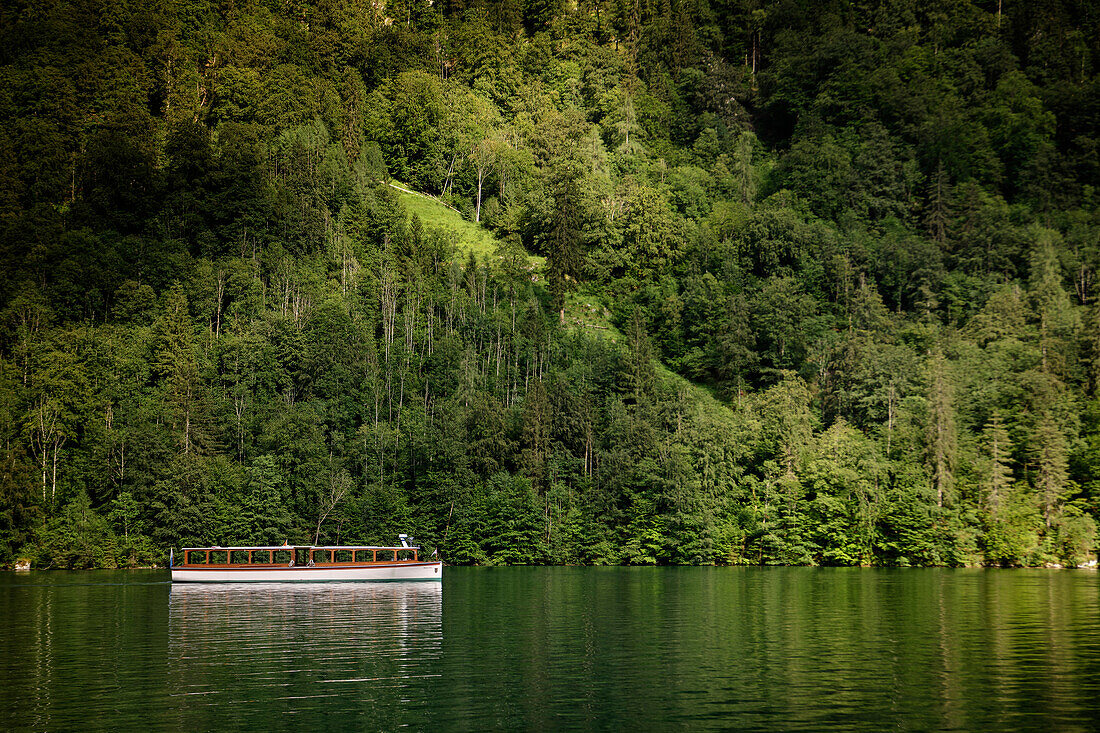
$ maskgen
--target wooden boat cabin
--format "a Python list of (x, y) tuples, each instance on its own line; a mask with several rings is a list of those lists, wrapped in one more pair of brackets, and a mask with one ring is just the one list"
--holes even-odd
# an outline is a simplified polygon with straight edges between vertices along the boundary
[(382, 562), (418, 561), (419, 548), (412, 547), (354, 546), (277, 546), (255, 547), (225, 547), (216, 546), (204, 548), (187, 548), (183, 550), (184, 562), (172, 567), (201, 567), (205, 568), (222, 567), (284, 567), (330, 565), (337, 566), (370, 565)]
[(173, 581), (216, 582), (342, 580), (411, 580), (440, 579), (442, 563), (436, 560), (420, 560), (420, 548), (406, 543), (406, 536), (401, 535), (402, 546), (372, 546), (358, 545), (336, 546), (277, 546), (191, 547), (181, 549), (182, 563), (176, 564), (174, 554), (170, 560)]

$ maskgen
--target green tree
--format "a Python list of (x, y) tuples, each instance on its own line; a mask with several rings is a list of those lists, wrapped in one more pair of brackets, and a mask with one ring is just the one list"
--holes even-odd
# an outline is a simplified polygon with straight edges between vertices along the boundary
[(1018, 483), (1014, 480), (1011, 463), (1013, 445), (1009, 432), (998, 411), (994, 411), (984, 430), (985, 456), (988, 466), (985, 480), (984, 493), (986, 511), (982, 544), (986, 562), (997, 565), (1020, 565), (1025, 563), (1038, 545), (1035, 529), (1037, 519), (1035, 507), (1030, 506)]
[(575, 288), (585, 263), (585, 244), (584, 237), (585, 215), (581, 177), (582, 173), (570, 162), (562, 161), (554, 165), (550, 183), (550, 191), (553, 198), (553, 209), (550, 215), (545, 235), (545, 246), (547, 258), (548, 282), (554, 308), (559, 312), (560, 322), (565, 323), (565, 303), (566, 293)]
[(169, 416), (172, 428), (177, 434), (177, 442), (180, 452), (187, 454), (203, 446), (205, 439), (202, 428), (201, 399), (202, 387), (194, 339), (195, 331), (188, 308), (188, 302), (181, 286), (177, 284), (170, 289), (164, 299), (163, 312), (153, 326), (153, 367)]
[(1040, 415), (1036, 431), (1034, 454), (1037, 470), (1035, 483), (1045, 524), (1050, 529), (1067, 494), (1068, 468), (1067, 441), (1053, 411), (1045, 408)]
[(926, 451), (936, 495), (937, 506), (942, 507), (949, 504), (953, 497), (957, 444), (955, 401), (955, 392), (951, 379), (950, 366), (941, 349), (937, 346), (930, 355), (929, 364), (928, 414), (926, 433)]

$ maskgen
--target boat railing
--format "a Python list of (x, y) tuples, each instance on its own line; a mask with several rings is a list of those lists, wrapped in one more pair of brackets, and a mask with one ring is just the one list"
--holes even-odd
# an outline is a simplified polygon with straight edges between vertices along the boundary
[(175, 567), (198, 567), (209, 568), (248, 567), (261, 568), (334, 566), (349, 567), (367, 567), (380, 564), (405, 563), (419, 562), (419, 547), (347, 546), (280, 546), (258, 547), (226, 547), (215, 546), (182, 548), (182, 562)]

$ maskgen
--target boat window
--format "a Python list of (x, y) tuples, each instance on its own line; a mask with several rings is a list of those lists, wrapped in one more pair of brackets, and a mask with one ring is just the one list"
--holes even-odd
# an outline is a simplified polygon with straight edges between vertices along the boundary
[(224, 550), (214, 550), (210, 552), (210, 564), (228, 564), (228, 553)]
[(245, 550), (235, 550), (231, 552), (230, 564), (249, 564), (249, 551)]
[(350, 550), (336, 550), (335, 553), (335, 561), (339, 563), (353, 562), (353, 552)]
[(279, 564), (289, 564), (292, 556), (292, 550), (276, 550), (274, 553), (274, 563)]
[(271, 550), (255, 550), (251, 552), (250, 564), (267, 564), (271, 563)]
[(328, 550), (314, 550), (312, 553), (314, 564), (323, 564), (330, 563), (329, 552)]
[(185, 564), (206, 564), (206, 551), (189, 551), (185, 560)]
[(368, 550), (358, 550), (354, 552), (355, 558), (355, 562), (369, 562), (373, 560), (372, 551)]
[(395, 555), (396, 553), (392, 550), (377, 550), (377, 559), (380, 561), (391, 561), (395, 559)]
[(412, 560), (414, 556), (414, 551), (410, 549), (404, 549), (397, 551), (395, 551), (396, 559), (401, 560)]

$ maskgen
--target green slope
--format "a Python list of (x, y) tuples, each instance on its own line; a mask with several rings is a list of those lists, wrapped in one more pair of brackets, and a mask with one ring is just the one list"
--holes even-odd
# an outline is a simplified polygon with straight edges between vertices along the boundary
[[(460, 253), (465, 256), (471, 251), (481, 260), (492, 261), (499, 242), (493, 234), (476, 223), (468, 220), (457, 210), (431, 196), (413, 191), (399, 181), (391, 180), (389, 186), (395, 190), (402, 205), (410, 216), (416, 215), (426, 227), (439, 229), (451, 234)], [(531, 258), (538, 261), (541, 269), (541, 258)]]
[[(425, 227), (440, 229), (450, 234), (460, 255), (464, 258), (472, 251), (480, 260), (493, 263), (497, 260), (496, 250), (500, 242), (494, 234), (478, 224), (467, 219), (456, 209), (429, 195), (413, 191), (399, 181), (391, 180), (389, 185), (395, 190), (402, 205), (410, 217), (415, 214)], [(617, 342), (624, 337), (611, 321), (609, 311), (599, 295), (581, 291), (568, 293), (566, 300), (565, 325), (570, 330), (578, 330)], [(688, 391), (692, 402), (716, 414), (727, 415), (731, 408), (714, 397), (713, 392), (685, 378), (669, 369), (660, 361), (655, 361), (661, 381), (671, 382)], [(540, 284), (544, 282), (545, 257), (529, 255), (534, 276)]]

